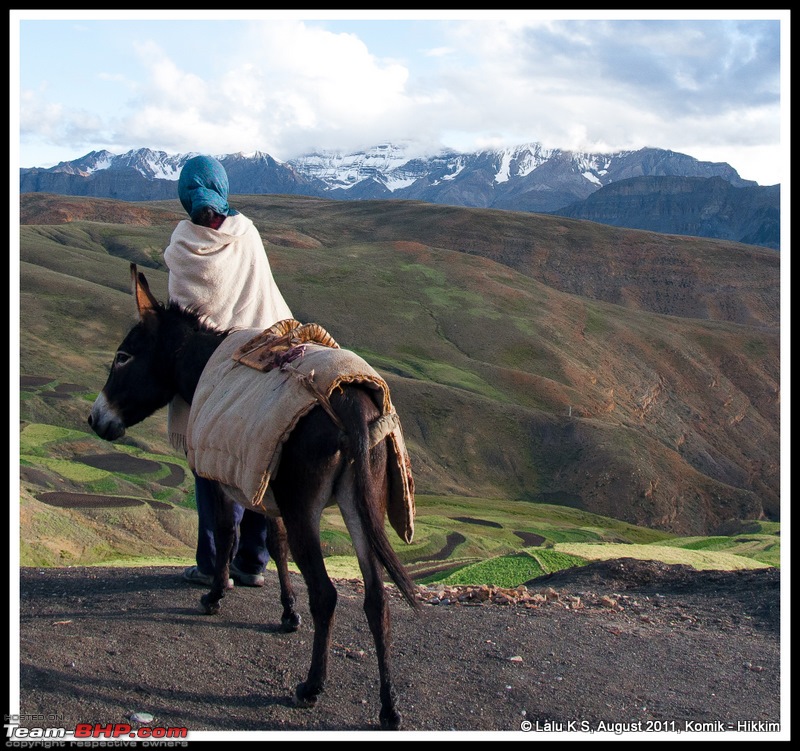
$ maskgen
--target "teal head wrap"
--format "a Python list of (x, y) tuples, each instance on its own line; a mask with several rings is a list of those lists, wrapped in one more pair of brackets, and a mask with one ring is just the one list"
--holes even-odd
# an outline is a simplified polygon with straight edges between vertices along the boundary
[(231, 208), (228, 203), (229, 184), (227, 174), (222, 164), (215, 158), (201, 155), (190, 159), (185, 163), (178, 180), (178, 194), (182, 205), (191, 218), (202, 208), (209, 207), (217, 213), (226, 216), (237, 214), (236, 210)]

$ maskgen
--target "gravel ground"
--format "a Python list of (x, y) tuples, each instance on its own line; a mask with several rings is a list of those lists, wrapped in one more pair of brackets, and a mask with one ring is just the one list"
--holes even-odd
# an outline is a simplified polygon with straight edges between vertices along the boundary
[[(578, 739), (625, 738), (665, 739), (680, 731), (680, 739), (783, 739), (789, 728), (781, 725), (780, 574), (774, 569), (719, 573), (626, 559), (567, 570), (529, 583), (526, 589), (498, 592), (488, 588), (420, 589), (421, 611), (415, 614), (392, 588), (393, 666), (406, 737), (443, 733), (446, 739), (482, 737), (485, 730), (502, 740), (563, 740), (561, 730)], [(337, 580), (339, 594), (328, 686), (315, 709), (294, 708), (291, 696), (309, 665), (312, 635), (304, 584), (296, 582), (303, 625), (296, 634), (280, 632), (277, 576), (270, 571), (263, 589), (237, 587), (225, 599), (219, 616), (199, 615), (199, 589), (182, 581), (177, 568), (23, 568), (20, 573), (20, 726), (74, 729), (78, 723), (130, 724), (132, 728), (188, 728), (190, 740), (203, 740), (210, 731), (222, 731), (234, 741), (270, 735), (270, 731), (330, 731), (335, 738), (370, 738), (378, 732), (377, 666), (371, 637), (363, 612), (361, 582)]]

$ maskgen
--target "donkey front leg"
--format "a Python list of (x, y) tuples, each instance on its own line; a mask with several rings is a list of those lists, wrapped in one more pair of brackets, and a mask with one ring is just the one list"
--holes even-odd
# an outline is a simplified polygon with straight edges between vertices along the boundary
[(338, 596), (336, 590), (327, 574), (319, 540), (319, 521), (306, 521), (307, 526), (299, 525), (286, 518), (286, 528), (289, 546), (307, 585), (309, 602), (314, 628), (314, 636), (311, 662), (306, 680), (296, 687), (295, 704), (300, 707), (313, 707), (323, 690), (327, 676), (334, 613)]
[(222, 490), (217, 482), (208, 482), (209, 490), (214, 493), (215, 511), (214, 531), (215, 547), (215, 570), (211, 590), (200, 598), (204, 614), (214, 615), (220, 611), (220, 601), (225, 595), (229, 579), (229, 568), (237, 538), (234, 503)]
[(297, 631), (301, 623), (301, 618), (295, 609), (296, 597), (291, 582), (288, 567), (288, 546), (285, 527), (281, 518), (277, 517), (267, 517), (267, 546), (270, 557), (275, 561), (280, 584), (280, 597), (283, 610), (281, 621), (281, 627), (284, 632), (292, 632)]

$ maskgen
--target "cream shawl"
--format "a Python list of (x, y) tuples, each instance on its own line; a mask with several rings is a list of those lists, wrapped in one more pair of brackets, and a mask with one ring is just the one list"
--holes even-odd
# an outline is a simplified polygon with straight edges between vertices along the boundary
[[(262, 241), (252, 221), (240, 213), (226, 218), (218, 230), (197, 225), (188, 220), (179, 222), (164, 253), (164, 258), (169, 271), (168, 286), (169, 298), (184, 308), (194, 308), (212, 324), (220, 329), (257, 327), (264, 330), (281, 320), (293, 317), (274, 279)], [(171, 443), (177, 449), (186, 451), (186, 429), (189, 407), (179, 396), (169, 405), (168, 424)]]

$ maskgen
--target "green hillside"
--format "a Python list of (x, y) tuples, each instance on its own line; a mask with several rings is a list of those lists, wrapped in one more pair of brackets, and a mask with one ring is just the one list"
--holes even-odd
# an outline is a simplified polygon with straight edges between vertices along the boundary
[[(273, 272), (296, 318), (322, 324), (342, 345), (361, 354), (386, 377), (403, 424), (418, 494), (417, 542), (400, 553), (420, 571), (447, 545), (455, 547), (447, 558), (463, 566), (539, 546), (576, 542), (647, 544), (689, 535), (704, 539), (732, 520), (780, 519), (778, 429), (779, 329), (700, 317), (668, 315), (566, 291), (536, 278), (528, 261), (507, 249), (547, 240), (552, 256), (572, 246), (585, 223), (526, 215), (408, 204), (383, 211), (380, 202), (342, 204), (269, 196), (247, 196), (239, 203), (262, 231)], [(167, 443), (164, 412), (135, 427), (114, 446), (91, 434), (85, 420), (119, 342), (134, 320), (128, 266), (139, 263), (157, 297), (166, 300), (167, 275), (160, 256), (174, 226), (174, 202), (137, 205), (137, 224), (114, 223), (114, 202), (70, 198), (103, 219), (49, 224), (48, 202), (37, 195), (38, 222), (20, 228), (20, 428), (24, 550), (43, 561), (110, 560), (123, 553), (86, 540), (40, 550), (41, 528), (67, 529), (90, 523), (96, 532), (107, 523), (101, 512), (51, 507), (38, 499), (47, 492), (92, 493), (162, 502), (182, 514), (192, 508), (192, 482), (173, 483), (176, 466), (188, 469)], [(175, 525), (166, 510), (144, 504), (126, 509), (124, 528), (144, 524), (152, 538), (171, 525), (164, 548), (192, 556), (192, 513)], [(672, 237), (679, 253), (694, 252), (721, 275), (729, 262), (715, 259), (738, 251), (737, 245)], [(762, 550), (757, 543), (721, 542), (713, 551), (777, 565), (778, 538), (771, 530)], [(117, 452), (153, 462), (148, 472), (123, 473), (87, 466), (85, 458)], [(329, 554), (348, 556), (346, 536), (334, 521), (327, 522)], [(651, 233), (613, 230), (628, 248), (640, 237), (642, 248), (664, 244)], [(766, 273), (760, 256), (749, 249), (736, 258), (757, 277)], [(602, 229), (590, 241), (611, 256)], [(576, 525), (564, 514), (583, 514), (597, 523)], [(757, 290), (742, 292), (742, 306), (759, 297)], [(456, 520), (470, 515), (499, 527)], [(491, 242), (500, 233), (505, 256)]]

